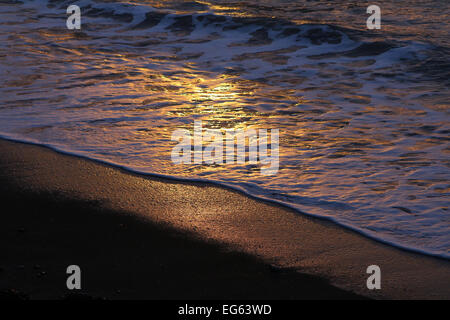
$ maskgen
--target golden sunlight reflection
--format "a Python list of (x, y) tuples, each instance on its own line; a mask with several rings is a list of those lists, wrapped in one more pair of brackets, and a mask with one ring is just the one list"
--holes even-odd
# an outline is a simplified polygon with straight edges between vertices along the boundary
[[(408, 231), (396, 239), (391, 238), (397, 230), (426, 231), (405, 245), (426, 247), (442, 251), (445, 246), (435, 247), (431, 235), (441, 238), (450, 233), (439, 227), (430, 229), (431, 222), (439, 224), (448, 218), (449, 137), (448, 60), (448, 23), (442, 21), (444, 7), (426, 5), (434, 1), (412, 0), (420, 9), (398, 11), (398, 4), (383, 4), (383, 15), (399, 18), (383, 20), (383, 32), (360, 32), (367, 27), (359, 18), (366, 14), (362, 4), (335, 1), (181, 0), (88, 0), (83, 7), (82, 30), (67, 30), (61, 22), (60, 1), (51, 1), (48, 6), (28, 1), (26, 7), (19, 1), (1, 1), (0, 36), (4, 37), (0, 50), (0, 68), (3, 73), (0, 100), (0, 132), (7, 137), (40, 143), (73, 153), (129, 168), (138, 172), (216, 181), (238, 187), (252, 195), (284, 202), (312, 214), (332, 216), (348, 225), (372, 231), (376, 228), (393, 241), (401, 241), (413, 233)], [(422, 213), (423, 219), (409, 220), (412, 215)], [(262, 174), (269, 167), (271, 175)]]
[(163, 93), (166, 100), (176, 102), (166, 110), (168, 114), (174, 116), (182, 118), (195, 116), (200, 120), (204, 121), (209, 128), (232, 128), (236, 129), (245, 127), (255, 125), (255, 118), (260, 118), (261, 113), (251, 107), (251, 101), (257, 84), (250, 81), (238, 80), (229, 76), (211, 77), (210, 75), (196, 78), (184, 77), (177, 75), (176, 77), (162, 78), (158, 79), (159, 85), (152, 85), (151, 87), (154, 94)]

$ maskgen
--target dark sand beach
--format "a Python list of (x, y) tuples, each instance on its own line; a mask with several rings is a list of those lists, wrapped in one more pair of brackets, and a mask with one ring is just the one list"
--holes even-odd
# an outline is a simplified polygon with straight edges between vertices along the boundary
[[(0, 229), (0, 285), (1, 297), (51, 299), (67, 297), (66, 272), (67, 265), (80, 265), (82, 272), (82, 293), (88, 297), (112, 299), (187, 299), (206, 298), (229, 299), (359, 299), (364, 297), (404, 299), (450, 299), (450, 265), (448, 261), (403, 251), (376, 242), (328, 222), (306, 217), (286, 208), (250, 198), (238, 192), (209, 184), (181, 182), (132, 174), (116, 168), (80, 158), (61, 154), (43, 147), (0, 140), (0, 182), (2, 206)], [(382, 272), (382, 290), (371, 291), (366, 288), (366, 267), (373, 264), (380, 265)]]

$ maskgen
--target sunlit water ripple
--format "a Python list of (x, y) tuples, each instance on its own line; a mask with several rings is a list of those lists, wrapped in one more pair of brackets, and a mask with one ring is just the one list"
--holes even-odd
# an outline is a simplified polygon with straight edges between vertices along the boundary
[[(24, 1), (1, 1), (0, 6), (0, 63), (1, 77), (0, 132), (6, 137), (36, 142), (127, 167), (140, 172), (216, 181), (238, 188), (252, 195), (285, 203), (305, 213), (325, 217), (386, 242), (444, 257), (450, 257), (450, 213), (448, 208), (450, 191), (449, 45), (448, 4), (444, 1), (404, 1), (404, 11), (399, 3), (383, 5), (383, 30), (376, 32), (365, 30), (365, 8), (356, 1), (336, 4), (330, 1), (287, 2), (279, 1), (244, 1), (237, 4), (230, 1), (192, 2), (131, 1), (127, 3), (84, 0), (76, 2), (82, 9), (82, 31), (67, 31), (65, 10), (71, 1)], [(276, 176), (262, 176), (257, 165), (173, 165), (170, 156), (176, 141), (171, 141), (171, 133), (178, 128), (193, 129), (194, 120), (202, 120), (207, 128), (248, 129), (280, 129), (280, 170)]]

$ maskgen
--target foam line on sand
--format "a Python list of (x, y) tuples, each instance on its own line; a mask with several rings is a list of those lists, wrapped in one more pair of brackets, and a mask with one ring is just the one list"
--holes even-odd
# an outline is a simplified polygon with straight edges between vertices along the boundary
[[(450, 265), (449, 261), (404, 251), (374, 241), (329, 222), (303, 216), (288, 208), (251, 198), (237, 191), (211, 184), (194, 182), (190, 183), (129, 173), (115, 167), (73, 156), (61, 154), (44, 147), (0, 140), (0, 165), (3, 179), (12, 183), (22, 192), (34, 194), (57, 194), (73, 199), (90, 203), (109, 212), (126, 212), (140, 219), (192, 234), (204, 240), (211, 240), (234, 251), (239, 251), (281, 268), (295, 269), (302, 274), (308, 274), (328, 279), (333, 284), (348, 291), (375, 298), (433, 298), (450, 299)], [(382, 290), (369, 291), (366, 286), (366, 268), (371, 265), (380, 265), (382, 273)], [(115, 259), (123, 264), (128, 263), (119, 256)]]

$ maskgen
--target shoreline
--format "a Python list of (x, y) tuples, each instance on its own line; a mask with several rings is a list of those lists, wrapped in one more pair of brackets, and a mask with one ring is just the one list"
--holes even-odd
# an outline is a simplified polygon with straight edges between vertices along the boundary
[(254, 195), (237, 186), (231, 185), (218, 181), (206, 179), (194, 178), (186, 178), (155, 173), (141, 172), (129, 167), (104, 160), (97, 159), (71, 151), (60, 149), (49, 144), (43, 144), (31, 139), (27, 140), (17, 138), (17, 139), (0, 134), (0, 141), (22, 144), (44, 148), (62, 155), (73, 157), (92, 162), (122, 171), (123, 173), (151, 179), (157, 179), (166, 180), (170, 182), (177, 182), (191, 184), (204, 184), (209, 186), (213, 186), (238, 193), (245, 197), (248, 197), (252, 199), (281, 207), (290, 211), (294, 211), (298, 214), (307, 217), (326, 222), (331, 223), (339, 227), (358, 234), (364, 237), (379, 243), (385, 245), (404, 251), (422, 255), (450, 262), (450, 256), (426, 251), (405, 245), (400, 244), (381, 238), (371, 235), (359, 228), (341, 223), (328, 216), (321, 216), (305, 212), (288, 203), (273, 199)]
[[(290, 277), (322, 277), (340, 288), (373, 298), (392, 298), (396, 299), (413, 298), (450, 299), (450, 264), (447, 260), (405, 251), (381, 243), (322, 219), (299, 215), (297, 211), (267, 200), (259, 200), (235, 190), (214, 183), (190, 182), (128, 172), (123, 169), (83, 157), (63, 154), (43, 146), (0, 139), (2, 178), (32, 198), (40, 194), (46, 199), (57, 193), (59, 201), (71, 201), (96, 204), (87, 211), (98, 210), (112, 212), (123, 212), (129, 217), (138, 218), (140, 224), (152, 223), (172, 229), (187, 235), (188, 242), (196, 239), (205, 245), (211, 242), (227, 248), (225, 255), (235, 254), (258, 258), (259, 264), (270, 263)], [(373, 264), (380, 265), (382, 272), (382, 290), (372, 292), (366, 288), (366, 267)], [(338, 296), (357, 298), (347, 292), (339, 291)], [(330, 286), (325, 290), (340, 290)], [(0, 281), (4, 276), (4, 272), (0, 272)], [(317, 278), (317, 288), (321, 280)], [(101, 223), (94, 226), (99, 229)]]

